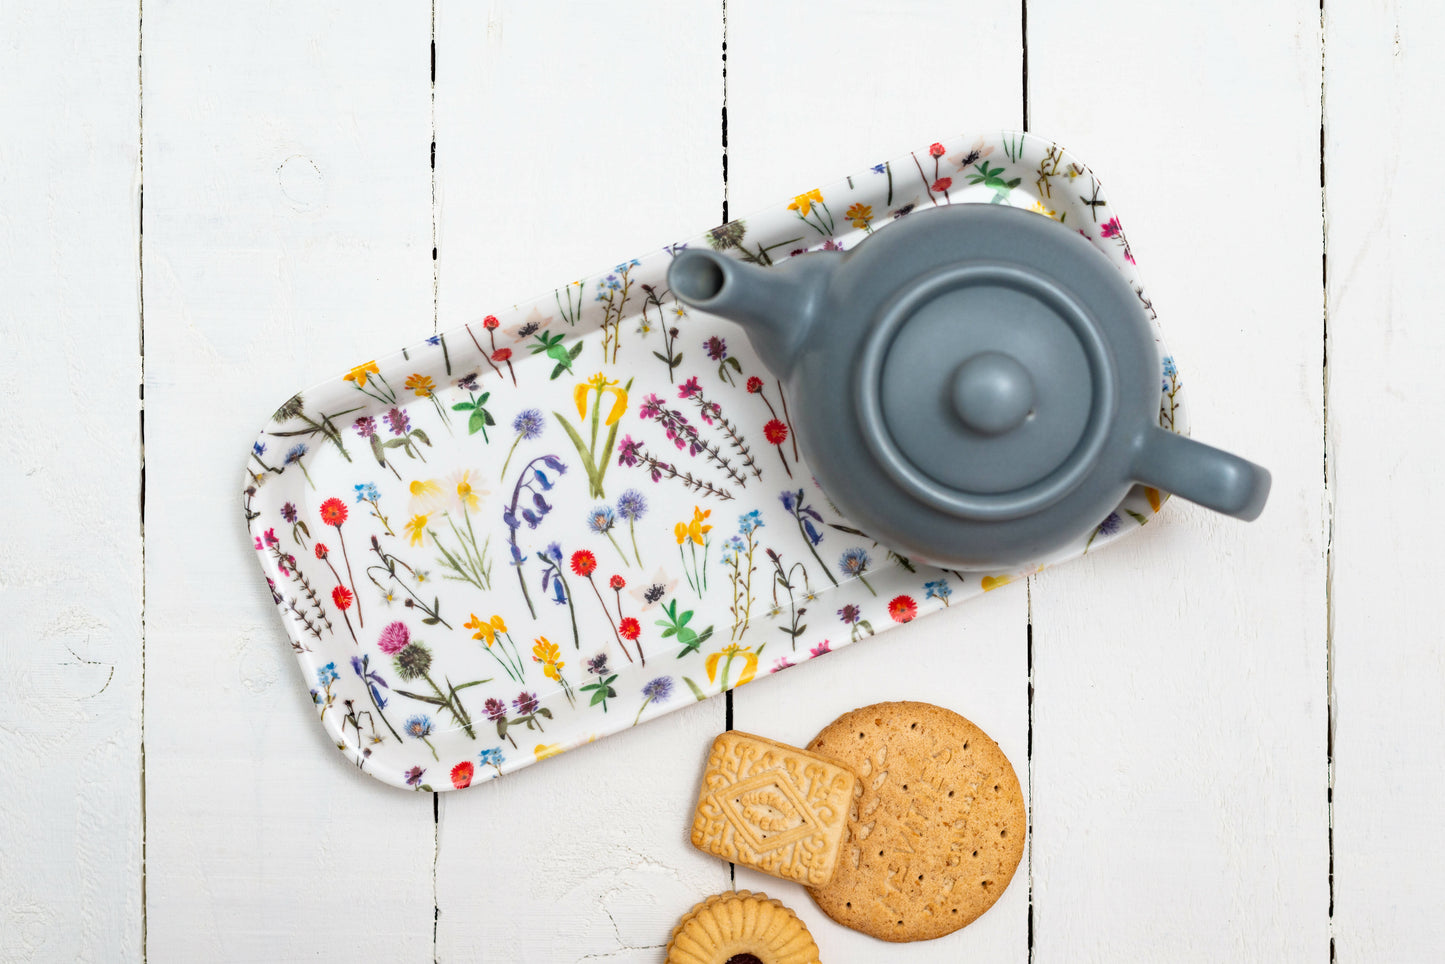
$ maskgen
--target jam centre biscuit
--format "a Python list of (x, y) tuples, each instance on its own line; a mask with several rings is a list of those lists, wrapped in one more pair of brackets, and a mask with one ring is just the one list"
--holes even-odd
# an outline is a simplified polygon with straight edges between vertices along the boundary
[(995, 741), (964, 717), (930, 703), (902, 702), (871, 705), (845, 714), (818, 734), (808, 749), (839, 761), (858, 774), (861, 789), (849, 817), (849, 831), (832, 881), (809, 889), (819, 908), (840, 924), (885, 940), (899, 942), (937, 938), (971, 923), (997, 901), (1011, 880), (1023, 853), (1026, 819), (1023, 795), (1013, 768)]
[(832, 879), (857, 782), (853, 773), (830, 759), (754, 735), (731, 730), (716, 737), (705, 768), (690, 839), (697, 849), (770, 875), (811, 886), (822, 886)]
[(779, 901), (744, 890), (715, 895), (696, 905), (682, 918), (674, 929), (667, 948), (666, 964), (819, 964), (819, 951), (808, 929), (794, 913)]

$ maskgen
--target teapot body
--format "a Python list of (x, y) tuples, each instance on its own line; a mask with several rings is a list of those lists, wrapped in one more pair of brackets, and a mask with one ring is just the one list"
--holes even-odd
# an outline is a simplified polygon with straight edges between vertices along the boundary
[(1043, 562), (1106, 519), (1136, 482), (1152, 484), (1243, 519), (1259, 515), (1269, 488), (1269, 473), (1237, 457), (1170, 434), (1157, 426), (1161, 357), (1142, 303), (1114, 266), (1084, 236), (1045, 217), (1002, 205), (960, 204), (913, 213), (866, 238), (850, 252), (802, 254), (772, 269), (750, 267), (705, 250), (679, 252), (668, 277), (683, 302), (740, 322), (764, 361), (788, 388), (798, 444), (822, 489), (839, 510), (878, 542), (920, 562), (952, 569), (1002, 570)]
[[(781, 375), (790, 393), (799, 445), (825, 494), (860, 529), (915, 561), (948, 569), (1002, 570), (1040, 563), (1093, 528), (1117, 507), (1134, 483), (1128, 470), (1140, 440), (1157, 420), (1159, 355), (1145, 312), (1128, 285), (1096, 282), (1078, 298), (1110, 307), (1096, 318), (1110, 329), (1108, 384), (1093, 386), (1096, 393), (1114, 396), (1113, 414), (1098, 412), (1108, 431), (1087, 472), (1059, 499), (1022, 517), (977, 518), (922, 500), (875, 450), (880, 427), (864, 423), (861, 385), (877, 374), (867, 369), (880, 361), (865, 350), (881, 319), (925, 279), (962, 263), (1025, 266), (1050, 278), (1048, 253), (1033, 235), (986, 231), (978, 216), (1002, 211), (1035, 219), (1039, 216), (1002, 208), (971, 210), (962, 205), (909, 215), (911, 231), (881, 231), (848, 253), (798, 256), (802, 258), (832, 258), (837, 262), (791, 363)], [(934, 350), (911, 351), (895, 363), (916, 371), (919, 382), (939, 385), (961, 360), (991, 349), (1023, 354), (1028, 348), (1012, 343), (1009, 317), (998, 317), (979, 325), (955, 324), (922, 342)], [(914, 415), (920, 432), (951, 416), (947, 399), (939, 398), (931, 408), (925, 398)], [(1070, 278), (1071, 290), (1089, 280)], [(1099, 254), (1107, 272), (1118, 272)]]

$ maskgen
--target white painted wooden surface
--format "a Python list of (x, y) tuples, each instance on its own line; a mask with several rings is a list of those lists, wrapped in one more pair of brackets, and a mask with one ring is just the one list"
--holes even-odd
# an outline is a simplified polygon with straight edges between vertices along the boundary
[[(887, 947), (830, 924), (798, 889), (739, 871), (737, 886), (761, 886), (790, 902), (815, 930), (826, 961), (1164, 960), (1440, 960), (1437, 915), (1444, 901), (1445, 679), (1427, 540), (1440, 541), (1431, 377), (1445, 362), (1445, 344), (1426, 285), (1445, 249), (1429, 194), (1445, 136), (1433, 98), (1445, 18), (1425, 1), (1244, 4), (1059, 3), (960, 6), (943, 0), (598, 4), (298, 2), (277, 6), (107, 2), (62, 11), (37, 2), (0, 5), (0, 347), (0, 404), (10, 430), (0, 473), (0, 595), (11, 612), (0, 646), (0, 960), (583, 960), (658, 961), (672, 921), (696, 899), (731, 885), (729, 871), (686, 844), (687, 813), (707, 742), (726, 722), (717, 699), (492, 785), (436, 799), (399, 793), (355, 772), (326, 744), (247, 546), (235, 490), (253, 431), (288, 393), (349, 364), (717, 222), (723, 205), (721, 114), (727, 99), (730, 214), (737, 215), (948, 133), (1023, 123), (1066, 142), (1106, 177), (1191, 391), (1195, 435), (1262, 459), (1276, 472), (1267, 513), (1247, 527), (1174, 502), (1137, 539), (737, 693), (733, 725), (802, 743), (838, 712), (875, 699), (923, 698), (955, 707), (998, 737), (1030, 791), (1032, 826), (1026, 863), (999, 905), (971, 928), (936, 943)], [(144, 381), (144, 531), (140, 512)]]
[(1440, 960), (1445, 949), (1437, 920), (1445, 901), (1445, 831), (1439, 805), (1445, 786), (1445, 640), (1438, 614), (1440, 564), (1433, 558), (1445, 533), (1437, 421), (1442, 409), (1431, 382), (1445, 360), (1445, 334), (1435, 287), (1445, 231), (1422, 203), (1438, 184), (1431, 159), (1445, 142), (1445, 124), (1432, 96), (1445, 52), (1445, 11), (1435, 4), (1404, 1), (1375, 9), (1331, 8), (1326, 19), (1326, 192), (1328, 223), (1329, 411), (1329, 481), (1335, 511), (1331, 557), (1334, 715), (1334, 931), (1340, 960)]
[[(8, 429), (0, 469), (0, 603), (7, 615), (0, 633), (0, 958), (23, 960), (97, 960), (139, 957), (142, 948), (141, 711), (140, 335), (137, 243), (139, 124), (134, 6), (108, 2), (57, 15), (45, 1), (0, 4), (0, 109), (7, 129), (0, 139), (0, 410)], [(56, 70), (83, 50), (85, 70)]]

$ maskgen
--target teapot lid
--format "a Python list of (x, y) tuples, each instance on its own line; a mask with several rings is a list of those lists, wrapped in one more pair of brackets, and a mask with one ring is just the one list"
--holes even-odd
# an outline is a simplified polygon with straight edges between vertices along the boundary
[(1117, 288), (1125, 285), (1115, 268), (1082, 237), (1040, 215), (997, 208), (995, 230), (972, 230), (958, 239), (957, 260), (906, 284), (876, 318), (858, 362), (857, 408), (869, 447), (887, 471), (912, 494), (945, 511), (986, 522), (1015, 519), (1036, 513), (1067, 495), (1088, 476), (1108, 438), (1118, 405), (1117, 374), (1101, 320), (1118, 310)]

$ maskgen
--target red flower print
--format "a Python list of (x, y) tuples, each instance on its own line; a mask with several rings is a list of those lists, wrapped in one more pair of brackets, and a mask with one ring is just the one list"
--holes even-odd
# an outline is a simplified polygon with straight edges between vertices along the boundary
[(494, 362), (507, 362), (512, 356), (512, 349), (504, 347), (496, 350), (491, 357)]
[(624, 638), (630, 641), (635, 641), (640, 635), (641, 629), (639, 621), (632, 617), (625, 617), (620, 621), (619, 628), (619, 634)]
[(380, 650), (388, 655), (394, 655), (398, 653), (408, 645), (410, 641), (409, 631), (405, 624), (399, 621), (393, 621), (384, 628), (379, 636), (377, 645)]
[(1118, 218), (1114, 217), (1100, 226), (1100, 233), (1103, 238), (1112, 238), (1121, 233), (1122, 229)]
[(616, 591), (619, 591), (625, 587), (626, 583), (624, 578), (619, 574), (615, 574), (609, 579), (609, 587)]
[(750, 376), (746, 383), (746, 390), (750, 393), (756, 394), (761, 392), (763, 388), (763, 382), (761, 378), (756, 376)]
[(769, 443), (780, 447), (788, 439), (788, 428), (781, 420), (775, 418), (767, 422), (764, 427), (764, 436)]
[(493, 315), (488, 315), (483, 319), (483, 324), (486, 329), (493, 330), (499, 328), (499, 320)]
[(451, 779), (455, 789), (464, 789), (470, 786), (474, 772), (474, 765), (468, 761), (464, 761), (451, 768)]
[(314, 549), (315, 557), (320, 560), (326, 559), (329, 553), (328, 547), (323, 543), (319, 542), (315, 544)]
[(824, 640), (809, 650), (810, 656), (815, 658), (831, 652), (830, 641)]
[(932, 191), (940, 193), (944, 193), (948, 191), (952, 184), (952, 179), (948, 177), (941, 177), (934, 182), (931, 186)]
[(941, 143), (936, 142), (931, 145), (928, 153), (935, 158), (941, 158), (945, 152), (943, 145)]
[(908, 595), (900, 595), (893, 598), (888, 604), (889, 615), (898, 623), (907, 623), (917, 616), (917, 606), (914, 600)]
[(590, 577), (597, 567), (597, 561), (594, 554), (588, 550), (580, 550), (573, 553), (571, 559), (571, 567), (575, 574), (585, 577)]
[(339, 527), (348, 519), (348, 510), (344, 502), (338, 498), (333, 497), (325, 500), (320, 507), (320, 514), (324, 524)]
[(332, 589), (332, 599), (337, 608), (344, 611), (351, 607), (353, 600), (353, 593), (345, 586), (338, 585)]

